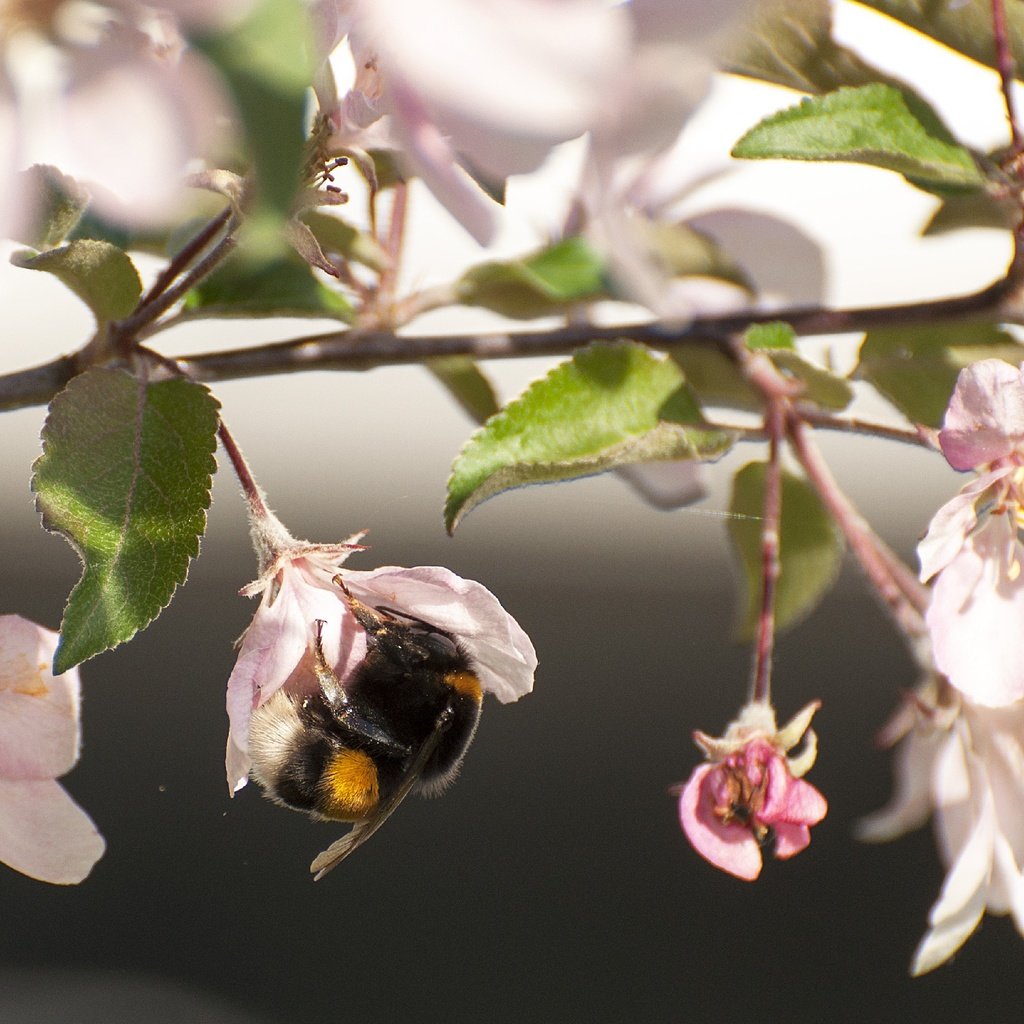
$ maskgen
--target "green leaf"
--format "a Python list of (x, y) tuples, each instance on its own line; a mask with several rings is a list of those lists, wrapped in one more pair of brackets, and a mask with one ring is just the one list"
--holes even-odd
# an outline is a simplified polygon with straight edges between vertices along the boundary
[(795, 333), (788, 323), (777, 321), (769, 323), (754, 325), (747, 330), (744, 339), (745, 343), (749, 349), (776, 349), (795, 350)]
[(651, 220), (636, 214), (630, 221), (655, 256), (660, 260), (666, 272), (673, 277), (703, 276), (726, 281), (752, 292), (750, 279), (741, 267), (727, 255), (715, 241), (705, 234), (686, 224), (676, 224)]
[(855, 375), (869, 382), (911, 421), (933, 427), (940, 427), (959, 372), (970, 363), (987, 358), (1001, 358), (1017, 367), (1024, 358), (1024, 349), (1007, 330), (995, 324), (962, 324), (948, 323), (917, 327), (880, 329), (869, 332), (863, 342)]
[(108, 242), (92, 240), (78, 240), (61, 247), (36, 254), (20, 252), (11, 255), (12, 264), (24, 268), (49, 272), (57, 277), (88, 306), (99, 323), (124, 318), (134, 310), (142, 293), (141, 281), (132, 260), (125, 252)]
[(358, 230), (338, 216), (314, 211), (303, 213), (302, 219), (309, 226), (324, 252), (338, 254), (347, 260), (361, 264), (379, 272), (388, 268), (391, 262), (386, 252), (377, 240), (367, 232)]
[(863, 85), (883, 79), (881, 73), (866, 63), (852, 51), (836, 43), (832, 35), (832, 6), (829, 0), (763, 0), (753, 6), (725, 63), (726, 71), (813, 94), (830, 92), (844, 85)]
[(146, 383), (119, 369), (91, 369), (76, 377), (54, 398), (42, 433), (43, 453), (34, 465), (33, 488), (45, 528), (64, 534), (83, 560), (83, 575), (68, 599), (53, 668), (58, 673), (126, 641), (151, 622), (169, 602), (176, 587), (185, 581), (190, 560), (197, 556), (209, 506), (219, 405), (203, 385), (181, 379)]
[(242, 23), (220, 33), (195, 38), (192, 42), (212, 60), (227, 82), (239, 111), (244, 129), (246, 145), (258, 182), (258, 208), (250, 213), (250, 224), (255, 222), (264, 241), (289, 217), (302, 170), (305, 141), (306, 90), (313, 74), (307, 47), (309, 23), (304, 5), (298, 0), (258, 0)]
[[(859, 0), (865, 6), (877, 10), (966, 56), (990, 68), (996, 68), (994, 39), (992, 28), (992, 0), (969, 0), (965, 3), (951, 3), (944, 0)], [(1009, 39), (1018, 73), (1024, 68), (1024, 10), (1018, 3), (1005, 3), (1005, 14), (1009, 31)]]
[(799, 397), (805, 401), (811, 402), (823, 408), (835, 411), (843, 410), (853, 400), (853, 390), (845, 380), (808, 362), (795, 352), (784, 350), (774, 350), (769, 354), (776, 367), (785, 374), (802, 382), (804, 389)]
[(184, 316), (263, 317), (324, 317), (350, 322), (354, 315), (351, 305), (341, 294), (325, 286), (317, 280), (309, 266), (291, 254), (264, 262), (248, 259), (244, 253), (237, 253), (186, 295), (183, 310)]
[(768, 116), (746, 134), (733, 149), (733, 156), (754, 159), (777, 158), (817, 161), (843, 161), (861, 163), (896, 171), (923, 188), (982, 188), (986, 182), (969, 151), (955, 142), (939, 122), (928, 124), (909, 110), (905, 97), (894, 87), (878, 83), (857, 88), (842, 88), (823, 97), (805, 99), (799, 105)]
[(522, 260), (484, 263), (468, 270), (456, 284), (457, 301), (463, 305), (482, 307), (511, 318), (528, 319), (559, 312), (574, 303), (606, 294), (605, 267), (600, 257), (582, 238), (574, 237), (560, 242)]
[(451, 356), (446, 357), (436, 357), (426, 360), (427, 368), (447, 389), (471, 418), (478, 423), (482, 423), (500, 410), (492, 383), (470, 356)]
[[(812, 611), (833, 583), (839, 571), (843, 552), (841, 536), (812, 488), (803, 478), (782, 472), (782, 509), (780, 527), (780, 573), (776, 593), (775, 624), (780, 630), (793, 625)], [(760, 608), (762, 580), (762, 553), (761, 538), (764, 492), (765, 464), (754, 462), (743, 467), (735, 476), (730, 511), (742, 518), (729, 519), (729, 530), (745, 583), (746, 598), (738, 622), (738, 639), (746, 641), (752, 638)]]
[[(704, 404), (721, 404), (747, 410), (759, 410), (764, 406), (761, 397), (746, 381), (733, 361), (715, 349), (693, 346), (677, 346), (671, 355), (684, 372), (689, 386)], [(853, 390), (846, 381), (806, 361), (795, 351), (783, 347), (764, 350), (777, 368), (785, 374), (802, 382), (804, 386), (801, 399), (833, 411), (843, 410), (853, 400)]]
[(17, 239), (37, 250), (49, 249), (60, 244), (77, 226), (89, 203), (90, 197), (87, 189), (55, 167), (37, 164), (18, 174), (18, 184), (15, 189), (25, 207), (33, 211), (32, 223), (23, 228)]
[(464, 515), (481, 502), (501, 491), (528, 484), (574, 479), (630, 463), (675, 459), (717, 459), (735, 440), (729, 432), (708, 429), (677, 365), (638, 344), (593, 344), (553, 370), (491, 419), (472, 436), (454, 463), (449, 483), (444, 519), (452, 532)]

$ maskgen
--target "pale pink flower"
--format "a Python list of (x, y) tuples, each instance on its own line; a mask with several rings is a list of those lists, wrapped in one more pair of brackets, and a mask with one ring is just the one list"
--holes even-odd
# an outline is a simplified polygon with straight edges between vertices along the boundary
[(79, 679), (77, 667), (55, 678), (50, 670), (59, 635), (18, 615), (0, 615), (0, 861), (32, 878), (57, 884), (73, 884), (84, 880), (106, 847), (93, 822), (55, 779), (72, 769), (79, 756)]
[(485, 245), (496, 232), (498, 206), (472, 179), (478, 175), (491, 182), (537, 168), (554, 145), (582, 134), (598, 118), (625, 63), (629, 29), (625, 11), (600, 0), (398, 0), (320, 0), (314, 7), (323, 51), (347, 34), (356, 69), (355, 82), (345, 95), (337, 97), (326, 77), (317, 90), (322, 110), (336, 130), (331, 144), (346, 151), (396, 147), (411, 172), (417, 174), (475, 239)]
[(652, 241), (651, 221), (665, 220), (665, 211), (689, 189), (726, 168), (728, 161), (724, 155), (710, 166), (669, 169), (669, 155), (690, 118), (708, 93), (719, 51), (746, 4), (744, 0), (725, 0), (710, 5), (702, 0), (637, 0), (629, 5), (633, 38), (628, 60), (598, 119), (591, 126), (589, 151), (581, 182), (580, 203), (585, 214), (587, 238), (605, 255), (620, 291), (659, 316), (685, 320), (698, 313), (730, 312), (749, 303), (749, 296), (739, 287), (719, 281), (673, 278)]
[[(810, 841), (810, 827), (825, 818), (828, 803), (819, 791), (800, 777), (814, 764), (817, 740), (809, 727), (819, 702), (810, 703), (779, 731), (771, 706), (754, 701), (743, 708), (738, 719), (731, 723), (724, 737), (717, 738), (695, 731), (694, 740), (705, 752), (709, 762), (698, 766), (680, 790), (679, 809), (680, 824), (694, 849), (714, 866), (744, 880), (756, 880), (762, 868), (762, 846), (770, 840), (777, 859), (788, 859), (807, 847)], [(802, 740), (805, 748), (795, 757), (786, 756)]]
[(922, 582), (936, 577), (926, 618), (937, 668), (972, 702), (993, 707), (1009, 705), (1024, 698), (1024, 575), (1024, 549), (1018, 536), (1024, 515), (1024, 373), (1000, 360), (991, 359), (975, 363), (961, 371), (938, 439), (950, 465), (959, 470), (976, 469), (980, 474), (937, 512), (918, 548)]
[[(11, 4), (0, 17), (0, 140), (7, 141), (0, 173), (10, 174), (32, 163), (52, 163), (90, 188), (95, 205), (104, 215), (121, 222), (146, 224), (164, 221), (176, 212), (184, 191), (185, 174), (191, 161), (213, 154), (223, 146), (229, 103), (219, 79), (205, 60), (186, 48), (183, 33), (173, 15), (196, 16), (196, 4), (167, 2), (156, 6), (111, 0), (105, 4)], [(28, 197), (8, 192), (17, 180), (2, 181), (6, 207), (0, 210), (0, 232), (17, 233), (31, 212), (21, 209)], [(203, 5), (201, 24), (237, 16), (244, 0), (211, 0)]]
[[(242, 592), (261, 595), (261, 603), (242, 640), (236, 664), (227, 683), (227, 707), (230, 725), (226, 761), (228, 784), (233, 792), (245, 785), (251, 764), (248, 748), (251, 714), (283, 687), (296, 694), (314, 692), (319, 685), (315, 676), (312, 648), (317, 622), (322, 622), (322, 646), (325, 659), (343, 685), (366, 656), (366, 633), (351, 611), (338, 584), (333, 581), (358, 536), (341, 545), (312, 545), (278, 536), (278, 551), (261, 574), (261, 578)], [(429, 624), (457, 638), (470, 659), (483, 691), (493, 693), (502, 703), (513, 701), (531, 691), (537, 658), (528, 636), (486, 588), (435, 565), (407, 568), (387, 566), (368, 571), (343, 571), (344, 584), (353, 596), (371, 607), (383, 607)]]
[(984, 707), (954, 696), (944, 707), (929, 708), (926, 703), (934, 697), (919, 698), (917, 721), (898, 749), (896, 791), (891, 805), (861, 823), (860, 837), (872, 841), (888, 840), (920, 825), (934, 812), (936, 833), (947, 874), (939, 896), (929, 914), (929, 928), (914, 954), (911, 970), (914, 975), (926, 973), (949, 959), (974, 932), (986, 911), (995, 915), (1011, 914), (1018, 931), (1024, 936), (1024, 761), (1024, 702), (996, 708)]

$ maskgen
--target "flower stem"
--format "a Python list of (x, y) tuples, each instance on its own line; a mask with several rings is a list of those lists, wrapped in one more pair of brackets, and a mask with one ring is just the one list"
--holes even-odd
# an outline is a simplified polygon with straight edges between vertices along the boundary
[(751, 677), (751, 702), (770, 704), (771, 672), (775, 638), (775, 610), (777, 587), (780, 571), (780, 527), (782, 506), (781, 445), (785, 432), (788, 400), (782, 397), (769, 398), (765, 418), (765, 429), (769, 439), (769, 455), (765, 470), (761, 535), (762, 563), (762, 586)]
[(1013, 92), (1015, 73), (1015, 63), (1010, 43), (1004, 0), (992, 0), (992, 22), (996, 64), (1000, 79), (1002, 94), (1011, 135), (1012, 152), (1015, 158), (1020, 158), (1024, 150), (1024, 145), (1017, 117)]
[(909, 640), (916, 641), (925, 634), (924, 615), (929, 599), (929, 592), (898, 557), (874, 532), (841, 490), (811, 436), (808, 427), (794, 416), (789, 422), (788, 435), (794, 452), (811, 482), (845, 537), (863, 570), (895, 622)]
[(266, 518), (272, 514), (265, 503), (265, 496), (253, 476), (246, 460), (224, 421), (220, 419), (218, 426), (218, 436), (222, 445), (232, 464), (234, 471), (250, 509), (251, 515), (258, 518)]

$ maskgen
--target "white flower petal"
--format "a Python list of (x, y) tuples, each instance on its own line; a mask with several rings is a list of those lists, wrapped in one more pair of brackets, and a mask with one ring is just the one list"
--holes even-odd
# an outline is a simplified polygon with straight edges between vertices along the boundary
[(371, 605), (385, 606), (418, 618), (451, 634), (461, 642), (472, 661), (484, 690), (494, 694), (503, 703), (513, 701), (531, 691), (537, 659), (533, 645), (518, 623), (503, 609), (495, 596), (479, 583), (461, 578), (443, 567), (426, 566), (412, 568), (384, 567), (368, 572), (346, 571), (344, 577), (353, 594)]
[(956, 914), (934, 924), (922, 939), (912, 959), (911, 974), (916, 977), (931, 971), (945, 962), (962, 946), (978, 926), (985, 909), (984, 891), (979, 890)]
[[(926, 617), (938, 669), (971, 701), (992, 707), (1009, 705), (1024, 697), (1024, 633), (1020, 625), (1024, 620), (1024, 574), (1019, 563), (1024, 557), (1024, 548), (1014, 541), (1007, 515), (993, 516), (966, 541), (962, 550), (939, 574)], [(1008, 543), (1014, 544), (1018, 575), (1011, 579), (1005, 557)]]
[(0, 779), (0, 861), (35, 879), (56, 884), (74, 884), (83, 880), (104, 851), (105, 844), (92, 821), (59, 784), (52, 780), (12, 781)]
[(953, 498), (939, 509), (930, 522), (926, 536), (918, 543), (917, 551), (921, 567), (920, 578), (923, 583), (946, 567), (961, 550), (967, 538), (977, 525), (976, 503), (981, 495), (994, 483), (1012, 471), (1009, 466), (982, 475), (972, 480)]
[(388, 80), (402, 80), (430, 107), (442, 131), (451, 135), (453, 147), (469, 155), (474, 164), (497, 176), (533, 169), (550, 146), (583, 133), (598, 116), (616, 74), (623, 68), (629, 39), (626, 13), (597, 0), (435, 0), (375, 0), (358, 4), (361, 21), (359, 31), (380, 55)]
[(51, 669), (58, 634), (16, 615), (0, 615), (0, 777), (11, 779), (52, 779), (65, 773), (77, 762), (79, 747), (79, 678), (77, 668), (54, 678)]
[(932, 813), (932, 772), (940, 747), (949, 738), (943, 731), (919, 728), (913, 730), (901, 743), (896, 753), (895, 773), (896, 777), (894, 793), (887, 806), (860, 821), (856, 827), (857, 838), (870, 842), (882, 842), (891, 840), (924, 824)]

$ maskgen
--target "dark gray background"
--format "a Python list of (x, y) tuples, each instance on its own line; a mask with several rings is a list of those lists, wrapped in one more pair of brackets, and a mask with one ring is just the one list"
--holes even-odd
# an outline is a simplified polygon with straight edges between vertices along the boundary
[[(541, 658), (535, 693), (510, 707), (489, 700), (461, 777), (443, 799), (407, 801), (383, 831), (324, 882), (311, 883), (307, 863), (341, 831), (269, 805), (252, 786), (229, 801), (223, 776), (224, 685), (233, 661), (231, 645), (255, 607), (235, 594), (254, 572), (239, 503), (225, 465), (203, 556), (169, 610), (136, 641), (83, 667), (85, 748), (66, 784), (104, 832), (110, 849), (83, 886), (60, 890), (0, 870), (0, 1020), (7, 1024), (59, 1021), (406, 1021), (487, 1022), (554, 1021), (955, 1021), (1019, 1021), (1021, 941), (1007, 920), (988, 919), (954, 962), (923, 980), (909, 980), (907, 966), (943, 877), (929, 829), (880, 848), (854, 843), (850, 827), (889, 797), (889, 757), (873, 749), (873, 735), (913, 676), (900, 645), (851, 567), (813, 618), (783, 637), (777, 658), (776, 701), (784, 717), (819, 695), (821, 752), (811, 778), (832, 805), (808, 850), (786, 865), (771, 861), (753, 886), (724, 876), (693, 854), (678, 828), (670, 785), (685, 778), (698, 759), (690, 731), (721, 731), (745, 697), (749, 655), (728, 640), (734, 591), (717, 518), (647, 510), (613, 478), (530, 490), (498, 499), (472, 515), (454, 540), (443, 537), (437, 514), (448, 451), (426, 457), (419, 443), (382, 464), (367, 441), (375, 425), (362, 423), (360, 439), (322, 439), (308, 457), (309, 489), (276, 488), (272, 472), (260, 476), (294, 532), (327, 541), (369, 523), (377, 545), (350, 565), (442, 563), (486, 583), (530, 632)], [(18, 558), (5, 565), (0, 604), (54, 625), (78, 569), (62, 541), (35, 531), (23, 464), (15, 497)], [(309, 450), (302, 437), (248, 429), (255, 464)], [(436, 477), (433, 489), (406, 485), (422, 462)], [(868, 476), (895, 479), (867, 463)]]

